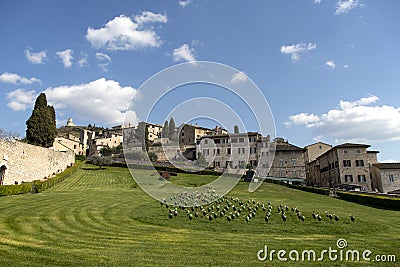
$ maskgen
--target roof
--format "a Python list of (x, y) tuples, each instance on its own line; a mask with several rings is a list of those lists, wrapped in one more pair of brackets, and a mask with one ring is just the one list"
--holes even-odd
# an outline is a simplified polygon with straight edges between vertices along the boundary
[(370, 146), (371, 145), (363, 144), (347, 143), (343, 143), (345, 144), (338, 145), (333, 148), (352, 148), (356, 147), (361, 148), (369, 148)]
[(376, 154), (381, 152), (378, 151), (367, 151), (367, 153), (375, 153)]
[(260, 133), (256, 132), (249, 132), (247, 133), (242, 133), (236, 134), (232, 133), (226, 134), (208, 135), (202, 136), (198, 139), (208, 138), (210, 139), (214, 138), (231, 137), (229, 138), (242, 137), (258, 135)]
[(311, 144), (304, 147), (305, 148), (309, 148), (307, 147), (313, 146), (319, 144), (327, 145), (328, 146), (332, 147), (332, 145), (322, 142), (317, 142), (312, 144)]
[(400, 169), (400, 162), (396, 162), (398, 163), (376, 163), (372, 165), (380, 169)]
[(276, 151), (305, 151), (305, 149), (294, 145), (286, 141), (282, 141), (281, 139), (274, 139), (278, 141), (275, 142)]

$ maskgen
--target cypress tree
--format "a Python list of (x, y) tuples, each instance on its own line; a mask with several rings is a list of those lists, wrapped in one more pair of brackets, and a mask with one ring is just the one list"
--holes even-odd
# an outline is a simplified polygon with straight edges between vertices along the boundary
[(175, 130), (175, 126), (176, 128), (174, 120), (171, 116), (169, 124), (169, 137), (172, 141), (174, 136)]
[(168, 138), (169, 136), (169, 125), (167, 120), (165, 120), (164, 125), (162, 131), (162, 137), (164, 138)]
[(56, 136), (57, 131), (56, 124), (56, 116), (55, 111), (53, 106), (47, 105), (47, 99), (45, 94), (41, 93), (37, 98), (35, 102), (34, 108), (30, 117), (26, 122), (27, 127), (26, 134), (26, 139), (29, 144), (50, 148), (53, 144)]

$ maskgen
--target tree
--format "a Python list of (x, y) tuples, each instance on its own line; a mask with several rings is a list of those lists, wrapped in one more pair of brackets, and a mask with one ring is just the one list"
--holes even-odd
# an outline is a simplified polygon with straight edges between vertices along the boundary
[(90, 160), (93, 165), (99, 166), (99, 169), (102, 169), (103, 166), (107, 166), (111, 165), (111, 159), (107, 157), (96, 156), (92, 156)]
[(141, 142), (143, 151), (147, 152), (149, 148), (150, 142), (148, 138), (148, 130), (146, 122), (140, 122), (138, 125), (134, 135), (137, 140)]
[(239, 127), (236, 125), (234, 125), (234, 134), (238, 134), (239, 132)]
[(169, 137), (172, 141), (173, 140), (176, 126), (175, 125), (174, 119), (171, 116), (169, 124)]
[(103, 147), (100, 149), (100, 151), (101, 155), (106, 156), (111, 156), (112, 152), (113, 152), (111, 148), (107, 145)]
[(165, 120), (164, 125), (162, 131), (162, 137), (165, 138), (169, 138), (169, 125), (167, 120)]
[(50, 147), (53, 145), (57, 131), (56, 124), (56, 116), (55, 111), (53, 106), (47, 105), (47, 99), (45, 94), (41, 93), (37, 98), (35, 103), (34, 108), (30, 117), (26, 122), (27, 127), (26, 134), (26, 139), (29, 144), (37, 145), (44, 147)]

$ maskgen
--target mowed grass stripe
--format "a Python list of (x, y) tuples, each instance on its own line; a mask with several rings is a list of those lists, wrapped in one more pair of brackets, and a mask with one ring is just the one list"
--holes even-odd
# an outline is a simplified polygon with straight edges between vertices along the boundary
[[(347, 238), (350, 248), (367, 249), (382, 253), (395, 253), (399, 252), (400, 236), (400, 217), (398, 212), (379, 210), (305, 192), (295, 190), (272, 184), (265, 184), (257, 191), (250, 195), (247, 183), (240, 183), (229, 195), (243, 200), (252, 199), (265, 203), (270, 200), (273, 205), (273, 213), (267, 225), (264, 220), (264, 215), (261, 211), (247, 224), (243, 216), (229, 223), (223, 218), (210, 222), (205, 218), (199, 218), (189, 221), (183, 211), (173, 220), (168, 219), (168, 210), (143, 192), (134, 182), (127, 169), (107, 167), (104, 171), (90, 165), (86, 165), (63, 182), (42, 193), (0, 198), (0, 266), (139, 266), (187, 266), (188, 264), (206, 266), (266, 266), (271, 264), (257, 261), (256, 253), (266, 245), (272, 249), (311, 249), (320, 250), (335, 246), (338, 237)], [(170, 178), (173, 183), (184, 185), (196, 185), (208, 183), (216, 177), (185, 175)], [(295, 215), (288, 211), (286, 224), (282, 221), (276, 210), (279, 204), (297, 206), (306, 217), (305, 222), (299, 221)], [(324, 217), (325, 210), (340, 216), (340, 222), (332, 221)], [(310, 217), (314, 210), (319, 212), (324, 218), (320, 224)], [(306, 263), (315, 266), (325, 265), (340, 266), (345, 263), (328, 262)], [(286, 262), (282, 264), (275, 260), (271, 265), (298, 266), (297, 262)], [(348, 217), (351, 213), (356, 216), (356, 223), (351, 223)], [(346, 263), (346, 266), (359, 266), (361, 263)]]

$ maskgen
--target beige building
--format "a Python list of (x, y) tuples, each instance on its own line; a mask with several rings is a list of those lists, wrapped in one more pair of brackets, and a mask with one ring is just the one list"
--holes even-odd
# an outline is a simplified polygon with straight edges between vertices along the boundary
[(332, 148), (332, 145), (327, 144), (322, 142), (318, 142), (304, 147), (305, 151), (304, 156), (304, 160), (307, 164), (307, 162), (311, 162), (317, 159), (318, 157), (326, 152)]
[(161, 138), (163, 126), (159, 124), (146, 123), (147, 128), (148, 132), (148, 140), (153, 141), (156, 139)]
[(52, 148), (57, 151), (64, 152), (68, 151), (72, 151), (77, 155), (85, 155), (86, 153), (84, 146), (81, 142), (80, 139), (65, 137), (56, 137)]
[(376, 163), (371, 165), (372, 180), (372, 184), (373, 190), (377, 190), (378, 192), (385, 193), (395, 193), (400, 194), (400, 163)]
[(92, 142), (90, 146), (90, 155), (95, 155), (99, 154), (101, 149), (108, 146), (108, 147), (113, 148), (122, 145), (123, 139), (123, 135), (120, 133), (115, 132), (111, 132), (104, 135), (103, 133), (103, 135), (92, 140)]
[(303, 154), (305, 151), (304, 149), (296, 146), (281, 138), (277, 138), (274, 140), (275, 144), (275, 156), (268, 176), (283, 178), (300, 178), (305, 179), (306, 175), (305, 164)]
[(184, 124), (179, 127), (179, 134), (178, 132), (179, 140), (179, 145), (182, 146), (188, 146), (195, 145), (197, 140), (204, 136), (217, 135), (225, 135), (229, 133), (226, 130), (221, 128), (222, 127), (217, 126), (213, 129), (211, 129), (203, 127), (196, 125), (188, 124)]
[(305, 165), (306, 171), (306, 184), (312, 186), (313, 186), (320, 183), (320, 172), (319, 161), (316, 159), (320, 156), (331, 149), (333, 147), (330, 145), (322, 142), (319, 142), (312, 144), (305, 147), (304, 158)]
[[(362, 190), (371, 191), (371, 185), (370, 164), (377, 161), (376, 157), (377, 151), (369, 153), (366, 150), (371, 146), (363, 144), (358, 144), (344, 143), (346, 144), (339, 145), (332, 148), (320, 156), (314, 161), (310, 163), (309, 172), (307, 176), (307, 184), (315, 186), (326, 187), (336, 187), (345, 184), (359, 186)], [(317, 171), (319, 167), (319, 176)]]
[(205, 159), (215, 170), (220, 171), (226, 170), (230, 173), (238, 173), (242, 174), (246, 169), (247, 164), (251, 164), (254, 168), (258, 166), (258, 158), (259, 144), (261, 141), (261, 135), (253, 132), (248, 133), (230, 134), (225, 134), (205, 135), (199, 138), (199, 142), (196, 148), (197, 154), (199, 156), (203, 156)]

